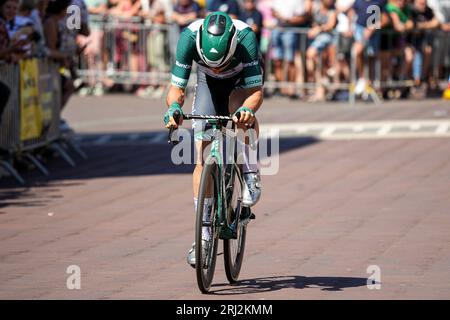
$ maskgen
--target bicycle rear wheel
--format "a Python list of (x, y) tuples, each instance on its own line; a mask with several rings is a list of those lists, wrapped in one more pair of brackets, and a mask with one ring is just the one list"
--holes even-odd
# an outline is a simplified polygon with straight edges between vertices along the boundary
[[(204, 163), (199, 189), (197, 209), (196, 219), (195, 244), (196, 269), (197, 283), (199, 288), (202, 293), (208, 293), (211, 285), (214, 274), (216, 261), (218, 241), (219, 241), (218, 234), (217, 218), (218, 188), (219, 179), (218, 178), (219, 171), (215, 158), (210, 157)], [(204, 202), (207, 197), (214, 197), (214, 205), (210, 217), (209, 222), (205, 222)], [(202, 241), (202, 230), (204, 226), (209, 228), (211, 239), (207, 242)], [(211, 195), (207, 196), (209, 192)]]
[(246, 223), (242, 222), (240, 219), (243, 210), (249, 210), (251, 209), (242, 207), (242, 184), (243, 182), (237, 166), (231, 167), (229, 179), (226, 192), (228, 203), (227, 222), (236, 229), (236, 239), (226, 239), (223, 241), (224, 247), (224, 264), (227, 278), (230, 284), (236, 283), (238, 279), (242, 264), (244, 254), (247, 228)]

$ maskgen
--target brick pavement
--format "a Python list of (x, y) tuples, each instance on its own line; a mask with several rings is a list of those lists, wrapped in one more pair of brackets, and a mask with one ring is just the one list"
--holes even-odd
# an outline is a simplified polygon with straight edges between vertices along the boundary
[[(195, 272), (185, 264), (185, 256), (193, 238), (193, 223), (190, 166), (174, 166), (169, 163), (170, 147), (163, 144), (143, 144), (86, 145), (85, 150), (91, 158), (73, 169), (59, 160), (51, 160), (51, 177), (45, 181), (36, 171), (25, 175), (32, 184), (27, 188), (17, 188), (9, 178), (0, 182), (0, 298), (53, 299), (112, 299), (310, 299), (381, 299), (450, 299), (450, 188), (450, 139), (444, 138), (334, 141), (306, 140), (302, 138), (287, 138), (281, 141), (280, 170), (277, 175), (263, 177), (263, 198), (255, 208), (257, 219), (250, 224), (244, 264), (239, 285), (227, 286), (220, 255), (212, 295), (202, 296), (196, 287)], [(392, 105), (380, 107), (385, 109), (347, 110), (341, 105), (346, 115), (329, 116), (326, 121), (428, 119), (435, 113), (445, 118), (448, 105), (426, 101), (423, 106)], [(101, 118), (101, 107), (76, 105), (76, 100), (65, 115), (72, 122), (87, 123), (82, 113), (92, 107), (95, 120)], [(92, 127), (80, 125), (80, 132), (130, 132), (132, 121), (124, 125), (107, 123)], [(67, 290), (66, 285), (66, 267), (77, 264), (81, 269), (81, 290)], [(369, 265), (378, 265), (381, 270), (381, 290), (369, 290), (366, 285)], [(302, 108), (295, 111), (295, 120), (319, 121), (315, 114)], [(323, 115), (333, 114), (335, 106), (318, 106)], [(151, 124), (156, 128), (161, 115), (150, 112)], [(274, 103), (261, 117), (268, 117), (278, 108)], [(129, 102), (130, 109), (138, 113), (143, 110)], [(136, 130), (143, 130), (146, 124), (143, 120)], [(120, 109), (113, 109), (122, 116)]]

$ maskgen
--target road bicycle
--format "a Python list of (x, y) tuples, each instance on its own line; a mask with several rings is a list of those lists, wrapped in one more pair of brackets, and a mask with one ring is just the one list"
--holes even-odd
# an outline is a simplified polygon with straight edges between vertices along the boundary
[[(195, 228), (195, 251), (197, 284), (202, 293), (208, 293), (211, 287), (215, 269), (219, 239), (223, 240), (223, 250), (225, 271), (228, 281), (232, 284), (237, 282), (243, 261), (248, 223), (255, 217), (250, 208), (242, 206), (243, 175), (241, 166), (237, 162), (237, 153), (235, 147), (227, 148), (228, 152), (224, 157), (224, 141), (236, 147), (237, 135), (232, 117), (225, 116), (184, 114), (182, 119), (187, 120), (197, 119), (206, 121), (212, 127), (205, 135), (211, 142), (209, 154), (204, 162), (199, 188)], [(213, 206), (209, 220), (204, 211), (205, 198), (214, 198)], [(207, 227), (211, 236), (210, 241), (202, 241), (202, 227)], [(176, 144), (176, 140), (173, 136), (173, 128), (170, 128), (169, 137), (169, 143)], [(232, 123), (231, 129), (226, 127), (228, 121)], [(179, 113), (174, 115), (174, 119), (179, 118)]]

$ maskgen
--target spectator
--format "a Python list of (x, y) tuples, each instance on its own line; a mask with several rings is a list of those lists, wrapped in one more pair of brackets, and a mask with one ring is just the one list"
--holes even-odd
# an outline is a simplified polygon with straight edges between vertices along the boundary
[(450, 35), (449, 37), (450, 29), (450, 1), (434, 0), (429, 0), (428, 3), (433, 10), (436, 16), (440, 23), (441, 32), (436, 34), (440, 36), (435, 37), (434, 46), (433, 61), (435, 61), (435, 77), (447, 77), (449, 73), (450, 67)]
[(45, 47), (45, 41), (42, 32), (42, 25), (39, 16), (35, 13), (34, 15), (33, 12), (36, 12), (36, 0), (20, 0), (19, 11), (15, 18), (15, 24), (19, 26), (19, 29), (14, 36), (21, 37), (30, 40), (30, 43), (24, 48), (27, 56), (37, 55), (38, 51), (42, 54)]
[(16, 35), (20, 29), (26, 26), (27, 21), (24, 20), (17, 17), (19, 10), (19, 0), (9, 0), (4, 3), (2, 7), (2, 19), (4, 19), (8, 33), (9, 38), (12, 39), (17, 38), (21, 36), (21, 34)]
[(415, 0), (412, 10), (412, 20), (414, 24), (414, 29), (415, 31), (411, 36), (408, 42), (412, 45), (414, 51), (413, 70), (413, 78), (417, 89), (421, 84), (422, 77), (426, 78), (428, 82), (432, 80), (429, 68), (432, 52), (432, 46), (433, 40), (431, 31), (439, 27), (439, 22), (431, 8), (427, 6), (427, 0)]
[(261, 35), (263, 24), (263, 17), (260, 11), (256, 7), (256, 0), (244, 0), (244, 10), (240, 13), (239, 19), (247, 23), (252, 29), (256, 35), (258, 43), (258, 48), (261, 40)]
[(348, 13), (353, 6), (354, 0), (337, 0), (336, 3), (337, 19), (337, 23), (336, 30), (338, 34), (337, 37), (337, 62), (335, 66), (335, 83), (339, 83), (342, 81), (349, 83), (350, 79), (350, 67), (349, 62), (351, 58), (351, 51), (353, 36), (351, 29), (351, 23), (348, 17)]
[[(146, 47), (147, 45), (147, 64), (146, 69), (151, 72), (150, 86), (141, 86), (136, 93), (139, 97), (148, 98), (160, 98), (164, 94), (165, 86), (158, 83), (160, 73), (168, 72), (170, 63), (167, 55), (168, 49), (168, 30), (164, 27), (167, 23), (169, 18), (174, 16), (173, 9), (168, 8), (168, 2), (164, 0), (154, 0), (150, 3), (147, 11), (142, 13), (145, 18), (150, 20), (154, 28), (152, 28), (147, 36)], [(164, 26), (161, 28), (158, 26)]]
[(236, 19), (238, 18), (240, 14), (240, 10), (238, 2), (235, 0), (211, 0), (207, 5), (207, 10), (210, 12), (219, 11), (227, 13), (231, 18)]
[(178, 26), (180, 32), (187, 26), (192, 22), (196, 20), (200, 17), (201, 13), (201, 9), (200, 5), (192, 0), (178, 0), (174, 8), (172, 15), (172, 19)]
[[(353, 26), (354, 39), (355, 41), (352, 50), (354, 51), (357, 77), (358, 79), (355, 88), (355, 94), (362, 94), (368, 84), (364, 74), (364, 60), (365, 54), (371, 58), (374, 58), (378, 52), (380, 41), (380, 34), (378, 30), (385, 22), (387, 19), (385, 8), (386, 4), (386, 0), (355, 0), (352, 8), (349, 12), (349, 17), (350, 21), (353, 21), (356, 14), (356, 20)], [(374, 11), (371, 10), (372, 6), (377, 6), (381, 15), (377, 23), (373, 24), (372, 17)]]
[(259, 12), (261, 12), (263, 19), (263, 26), (261, 34), (260, 47), (261, 51), (264, 55), (268, 52), (271, 36), (271, 30), (276, 27), (277, 20), (273, 17), (272, 12), (272, 0), (258, 0), (257, 4), (257, 8)]
[[(110, 12), (115, 18), (115, 21), (121, 24), (115, 31), (115, 49), (114, 47), (115, 64), (121, 71), (130, 72), (135, 75), (140, 71), (139, 58), (141, 54), (138, 47), (139, 39), (138, 29), (133, 27), (133, 24), (129, 22), (140, 14), (142, 4), (141, 1), (135, 0), (119, 0), (116, 6), (111, 9)], [(133, 90), (132, 86), (129, 86), (128, 90)]]
[[(272, 32), (272, 40), (274, 67), (274, 72), (276, 81), (283, 81), (285, 78), (283, 72), (285, 62), (287, 65), (287, 81), (293, 85), (296, 79), (295, 53), (298, 48), (299, 39), (298, 35), (293, 28), (302, 27), (307, 27), (311, 14), (312, 2), (308, 0), (273, 0), (272, 13), (277, 20), (277, 25), (284, 30), (274, 29)], [(283, 86), (281, 93), (296, 99), (295, 87), (291, 86), (287, 88)]]
[(428, 4), (433, 10), (435, 14), (441, 25), (441, 29), (446, 32), (450, 32), (450, 1), (446, 0), (447, 1), (437, 0), (428, 0)]
[(16, 62), (25, 55), (26, 51), (25, 49), (30, 41), (19, 36), (14, 37), (15, 33), (19, 31), (19, 25), (16, 24), (16, 15), (18, 11), (18, 0), (0, 0), (0, 60), (4, 60), (12, 62)]
[[(71, 0), (59, 0), (55, 1), (50, 1), (47, 10), (47, 14), (44, 23), (44, 33), (47, 46), (49, 50), (49, 57), (59, 63), (62, 69), (66, 69), (70, 67), (71, 61), (71, 56), (66, 52), (61, 51), (62, 41), (62, 36), (61, 31), (59, 28), (59, 23), (65, 19), (67, 7), (71, 4)], [(73, 81), (66, 71), (61, 74), (61, 86), (62, 90), (61, 111), (65, 106), (74, 91)], [(69, 129), (63, 120), (60, 124), (60, 129), (67, 132)]]
[(43, 57), (47, 56), (48, 52), (46, 45), (42, 22), (44, 18), (46, 10), (49, 0), (39, 0), (34, 2), (36, 3), (34, 8), (31, 12), (29, 16), (33, 22), (34, 28), (38, 35), (38, 39), (36, 49), (36, 56)]
[[(414, 50), (412, 46), (407, 43), (407, 32), (414, 30), (414, 24), (412, 20), (412, 12), (406, 0), (394, 0), (386, 5), (386, 9), (390, 17), (391, 21), (390, 27), (393, 32), (393, 47), (396, 51), (397, 55), (402, 58), (402, 63), (399, 67), (398, 73), (401, 80), (410, 79), (414, 54)], [(404, 99), (409, 94), (409, 90), (404, 89), (401, 94)], [(384, 68), (389, 68), (389, 61)]]
[[(97, 71), (101, 73), (105, 70), (105, 66), (103, 64), (103, 60), (102, 53), (105, 49), (103, 45), (104, 38), (104, 34), (98, 17), (103, 18), (101, 17), (107, 13), (107, 0), (86, 0), (86, 4), (88, 12), (93, 17), (89, 21), (90, 36), (86, 36), (80, 35), (78, 39), (81, 48), (85, 48), (83, 51), (85, 55), (88, 69)], [(98, 77), (98, 72), (97, 74), (88, 77), (88, 83), (86, 87), (81, 88), (79, 92), (80, 96), (85, 96), (91, 94), (95, 96), (102, 96), (104, 93), (104, 85), (102, 79)]]
[[(334, 37), (332, 32), (336, 25), (337, 21), (337, 15), (334, 6), (336, 1), (332, 0), (321, 0), (320, 3), (314, 3), (312, 9), (312, 27), (308, 32), (308, 38), (312, 41), (306, 53), (306, 62), (308, 81), (314, 81), (319, 84), (314, 95), (311, 99), (311, 101), (325, 101), (325, 87), (321, 84), (322, 75), (319, 70), (316, 70), (321, 53), (333, 43)], [(321, 70), (325, 70), (324, 66)]]

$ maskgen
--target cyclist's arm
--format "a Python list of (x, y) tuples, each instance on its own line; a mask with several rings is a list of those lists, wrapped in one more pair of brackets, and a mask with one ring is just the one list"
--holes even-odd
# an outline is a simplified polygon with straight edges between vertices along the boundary
[(166, 103), (168, 107), (172, 105), (173, 103), (177, 103), (182, 107), (184, 103), (185, 97), (185, 88), (183, 88), (176, 86), (172, 84), (169, 89), (166, 99)]
[(257, 46), (256, 35), (249, 29), (247, 33), (242, 35), (242, 38), (239, 49), (242, 57), (244, 82), (243, 89), (247, 91), (246, 94), (247, 98), (244, 103), (243, 106), (248, 108), (255, 112), (260, 108), (263, 100), (263, 95), (262, 82), (263, 78), (262, 69), (260, 63), (259, 51)]
[[(177, 45), (176, 60), (172, 70), (171, 81), (171, 85), (166, 98), (166, 103), (169, 108), (176, 103), (181, 107), (183, 106), (185, 98), (185, 89), (188, 83), (193, 61), (193, 52), (195, 52), (195, 42), (191, 32), (187, 27), (181, 34)], [(171, 116), (168, 126), (173, 125), (176, 129), (177, 125)], [(182, 119), (180, 119), (179, 124), (182, 124)]]
[(263, 88), (261, 87), (255, 87), (253, 88), (243, 89), (246, 90), (246, 95), (247, 97), (242, 105), (250, 109), (255, 113), (256, 113), (262, 104), (263, 100)]

